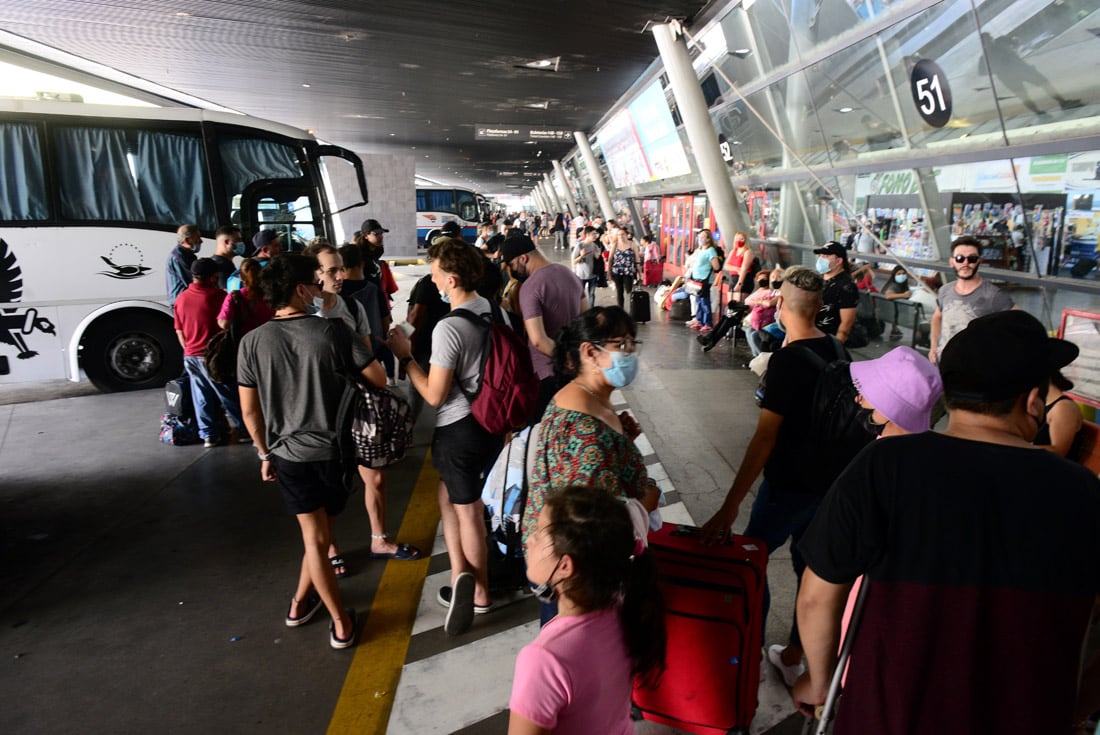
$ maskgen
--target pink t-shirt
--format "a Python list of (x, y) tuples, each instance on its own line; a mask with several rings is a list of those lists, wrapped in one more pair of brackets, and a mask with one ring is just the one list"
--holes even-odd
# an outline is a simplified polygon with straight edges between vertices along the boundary
[(544, 626), (535, 640), (520, 651), (516, 662), (510, 709), (540, 727), (551, 730), (555, 735), (591, 735), (595, 733), (611, 735), (632, 735), (635, 731), (630, 715), (632, 684), (631, 663), (625, 646), (619, 607), (577, 616), (558, 616)]

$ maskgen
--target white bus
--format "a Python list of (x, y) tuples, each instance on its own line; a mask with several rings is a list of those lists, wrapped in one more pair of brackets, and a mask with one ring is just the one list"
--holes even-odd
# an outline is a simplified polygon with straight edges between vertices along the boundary
[(445, 222), (456, 221), (462, 229), (463, 238), (472, 243), (478, 236), (477, 230), (479, 222), (489, 214), (489, 206), (487, 200), (481, 195), (465, 189), (436, 186), (416, 187), (416, 225), (418, 246), (428, 246), (437, 235)]
[(346, 149), (321, 144), (304, 131), (243, 116), (191, 108), (131, 108), (73, 103), (0, 100), (0, 383), (80, 378), (81, 369), (101, 391), (132, 390), (159, 386), (182, 373), (182, 356), (166, 298), (165, 262), (175, 244), (178, 225), (196, 223), (204, 236), (202, 255), (214, 252), (213, 232), (222, 223), (240, 226), (247, 242), (261, 228), (280, 229), (286, 243), (300, 243), (320, 234), (338, 243), (343, 239), (324, 162), (336, 159), (354, 168), (359, 200), (342, 209), (364, 205), (368, 192), (360, 158)]

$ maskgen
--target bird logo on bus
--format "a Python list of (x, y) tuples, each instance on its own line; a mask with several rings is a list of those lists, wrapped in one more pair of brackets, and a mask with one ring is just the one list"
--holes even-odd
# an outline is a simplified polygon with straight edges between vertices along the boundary
[[(19, 351), (16, 355), (18, 359), (27, 359), (37, 356), (38, 352), (30, 349), (26, 341), (26, 337), (36, 331), (55, 336), (57, 331), (51, 321), (44, 317), (39, 317), (37, 309), (0, 308), (0, 343), (16, 347)], [(14, 254), (4, 240), (0, 238), (0, 303), (17, 303), (22, 297), (22, 284), (21, 269), (18, 265)]]
[[(99, 256), (113, 271), (100, 271), (99, 274), (112, 278), (122, 280), (129, 280), (142, 277), (152, 269), (143, 265), (143, 253), (137, 246), (127, 243), (122, 243), (113, 247), (108, 256)], [(115, 259), (121, 260), (123, 256), (131, 260), (136, 259), (136, 264), (116, 264)], [(125, 254), (124, 249), (132, 250), (134, 254)]]

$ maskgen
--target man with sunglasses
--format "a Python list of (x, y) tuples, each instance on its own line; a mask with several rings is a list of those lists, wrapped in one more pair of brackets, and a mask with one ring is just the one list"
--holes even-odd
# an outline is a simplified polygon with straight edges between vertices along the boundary
[(935, 364), (945, 345), (975, 318), (1015, 308), (1012, 299), (991, 283), (983, 280), (978, 274), (981, 257), (981, 245), (975, 237), (965, 236), (955, 240), (952, 245), (951, 264), (958, 279), (941, 287), (937, 295), (937, 307), (931, 318), (930, 361)]

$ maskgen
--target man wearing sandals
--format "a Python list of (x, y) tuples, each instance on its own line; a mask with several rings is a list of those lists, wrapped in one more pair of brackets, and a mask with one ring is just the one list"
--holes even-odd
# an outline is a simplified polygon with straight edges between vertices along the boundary
[(296, 516), (301, 529), (304, 550), (299, 579), (285, 619), (287, 627), (303, 626), (324, 604), (331, 617), (330, 644), (333, 649), (347, 648), (355, 644), (355, 611), (344, 607), (334, 571), (325, 553), (331, 543), (333, 518), (346, 506), (347, 496), (337, 443), (337, 414), (347, 381), (340, 375), (355, 370), (373, 385), (385, 386), (386, 374), (364, 343), (336, 331), (347, 329), (340, 321), (314, 318), (321, 296), (317, 258), (300, 255), (277, 256), (262, 273), (263, 291), (276, 313), (272, 320), (248, 333), (241, 341), (238, 364), (238, 378), (243, 416), (261, 459), (260, 475), (265, 482), (276, 482), (289, 511)]

